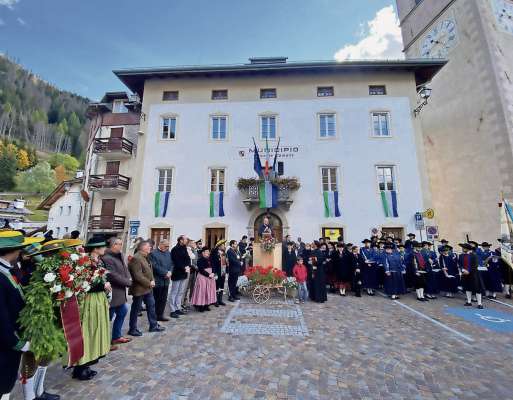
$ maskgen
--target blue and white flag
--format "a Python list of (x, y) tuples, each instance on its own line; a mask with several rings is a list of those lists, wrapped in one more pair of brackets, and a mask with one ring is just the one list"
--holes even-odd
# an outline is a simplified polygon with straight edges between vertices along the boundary
[(210, 217), (223, 217), (225, 216), (224, 211), (223, 201), (224, 197), (224, 192), (220, 191), (221, 192), (210, 192)]
[(339, 208), (338, 201), (338, 191), (323, 191), (324, 207), (324, 211), (325, 217), (340, 217), (341, 215)]

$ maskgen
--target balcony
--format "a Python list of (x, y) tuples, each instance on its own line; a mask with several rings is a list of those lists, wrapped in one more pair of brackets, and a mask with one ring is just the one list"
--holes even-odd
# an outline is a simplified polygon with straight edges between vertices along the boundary
[(90, 216), (89, 223), (89, 231), (106, 232), (116, 232), (123, 231), (125, 226), (125, 217), (116, 215), (94, 215)]
[(90, 190), (96, 191), (113, 192), (126, 192), (129, 188), (130, 178), (119, 174), (106, 174), (102, 175), (90, 175), (89, 186)]
[(94, 145), (93, 152), (107, 159), (111, 159), (130, 158), (133, 152), (133, 143), (126, 138), (114, 137), (107, 138), (96, 138), (94, 141)]

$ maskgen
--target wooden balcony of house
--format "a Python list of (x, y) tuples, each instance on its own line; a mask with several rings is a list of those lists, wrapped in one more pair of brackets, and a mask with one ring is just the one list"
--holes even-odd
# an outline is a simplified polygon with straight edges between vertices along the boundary
[(89, 230), (99, 232), (116, 232), (123, 231), (125, 227), (125, 223), (126, 217), (117, 215), (91, 215), (89, 221)]
[[(241, 189), (240, 188), (240, 192), (242, 196), (242, 201), (249, 211), (255, 206), (259, 204), (259, 184), (253, 184)], [(278, 185), (278, 205), (282, 207), (288, 211), (293, 202), (292, 195), (293, 190), (291, 190), (288, 186), (284, 185)]]
[(124, 192), (128, 191), (130, 182), (130, 178), (120, 174), (106, 174), (102, 175), (91, 175), (89, 181), (89, 186), (90, 190), (96, 191), (113, 192)]
[(133, 151), (133, 143), (129, 140), (125, 138), (121, 137), (109, 137), (105, 138), (95, 138), (94, 143), (93, 152), (96, 154), (101, 156), (106, 159), (110, 159), (131, 158)]

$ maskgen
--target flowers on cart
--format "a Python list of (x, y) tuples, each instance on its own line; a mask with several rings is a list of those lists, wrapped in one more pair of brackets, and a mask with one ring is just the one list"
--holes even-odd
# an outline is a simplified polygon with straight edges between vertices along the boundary
[(285, 289), (288, 290), (298, 289), (299, 286), (298, 283), (294, 277), (286, 277), (288, 278), (284, 279), (282, 284)]
[(260, 285), (276, 285), (281, 284), (286, 277), (286, 274), (282, 270), (274, 268), (271, 266), (264, 267), (260, 266), (253, 266), (246, 269), (245, 275), (251, 284)]
[(244, 287), (249, 286), (250, 282), (247, 276), (243, 275), (241, 276), (239, 276), (237, 282), (236, 286), (239, 288), (243, 288)]

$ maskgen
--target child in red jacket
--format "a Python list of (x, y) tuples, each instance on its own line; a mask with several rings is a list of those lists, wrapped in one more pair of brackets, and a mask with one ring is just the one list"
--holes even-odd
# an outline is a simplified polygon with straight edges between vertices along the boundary
[(308, 291), (306, 282), (307, 280), (307, 269), (303, 262), (303, 258), (299, 257), (298, 256), (296, 265), (293, 268), (292, 274), (298, 283), (298, 298), (299, 302), (304, 303), (308, 297)]

